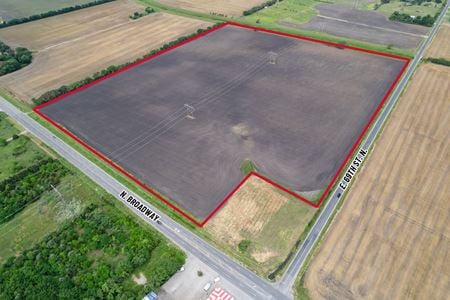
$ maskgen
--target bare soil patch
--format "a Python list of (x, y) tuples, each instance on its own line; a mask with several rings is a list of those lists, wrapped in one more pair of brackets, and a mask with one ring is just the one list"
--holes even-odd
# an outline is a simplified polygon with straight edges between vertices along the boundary
[(354, 184), (341, 211), (335, 219), (306, 275), (305, 283), (313, 299), (336, 298), (357, 299), (448, 299), (450, 276), (450, 200), (450, 137), (449, 133), (450, 111), (450, 71), (448, 67), (429, 64), (422, 64), (407, 88), (369, 159)]
[(443, 23), (440, 28), (433, 41), (431, 45), (428, 49), (426, 55), (427, 57), (440, 58), (450, 59), (450, 23)]
[[(406, 61), (347, 49), (343, 49), (275, 34), (270, 34), (228, 25), (128, 70), (41, 109), (43, 113), (58, 122), (143, 182), (154, 188), (200, 220), (205, 219), (242, 179), (241, 166), (246, 159), (252, 161), (258, 171), (294, 191), (303, 192), (323, 190), (329, 183), (404, 65)], [(185, 103), (195, 107), (194, 119), (187, 118)], [(276, 64), (269, 63), (269, 51), (277, 52), (280, 56)]]
[(12, 45), (26, 47), (36, 51), (33, 63), (29, 66), (21, 70), (5, 76), (0, 79), (0, 84), (21, 99), (28, 101), (32, 98), (40, 96), (47, 91), (82, 79), (111, 65), (121, 64), (135, 59), (164, 44), (181, 36), (193, 33), (197, 28), (209, 26), (207, 22), (161, 13), (157, 13), (135, 20), (130, 20), (129, 15), (136, 11), (145, 9), (131, 0), (124, 0), (111, 3), (4, 29), (0, 30), (0, 39)]
[(178, 7), (184, 9), (208, 13), (213, 13), (222, 14), (227, 16), (234, 17), (241, 16), (245, 10), (247, 10), (266, 1), (264, 0), (250, 0), (246, 1), (242, 0), (159, 0), (157, 1), (171, 6)]
[[(206, 224), (205, 228), (211, 235), (215, 242), (239, 258), (243, 256), (248, 265), (266, 275), (285, 259), (291, 250), (315, 212), (314, 208), (282, 192), (270, 184), (257, 177), (252, 176), (233, 196), (221, 210)], [(245, 252), (239, 251), (239, 243), (245, 240), (250, 240), (250, 247)]]
[(132, 280), (138, 285), (143, 285), (147, 283), (147, 279), (145, 275), (141, 272), (140, 272), (137, 277), (134, 273), (132, 276)]

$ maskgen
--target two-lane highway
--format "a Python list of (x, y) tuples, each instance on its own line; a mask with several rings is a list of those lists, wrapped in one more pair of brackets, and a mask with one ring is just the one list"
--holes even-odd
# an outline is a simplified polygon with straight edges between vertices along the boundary
[[(273, 284), (263, 279), (234, 261), (224, 254), (197, 236), (172, 220), (163, 213), (145, 201), (139, 200), (161, 216), (161, 224), (156, 224), (151, 221), (141, 212), (130, 207), (124, 199), (118, 195), (124, 190), (138, 196), (136, 192), (128, 189), (92, 162), (57, 137), (26, 114), (22, 112), (4, 99), (0, 97), (0, 108), (19, 123), (27, 130), (41, 140), (107, 191), (113, 195), (142, 219), (151, 224), (159, 231), (184, 250), (197, 258), (209, 266), (230, 282), (244, 291), (253, 299), (292, 299), (292, 288), (298, 273), (334, 212), (339, 202), (338, 194), (343, 192), (341, 188), (335, 188), (318, 218), (282, 278), (277, 284)], [(450, 3), (448, 3), (439, 17), (427, 38), (420, 48), (415, 58), (411, 63), (384, 108), (362, 146), (363, 149), (370, 149), (391, 111), (398, 99), (400, 94), (414, 71), (442, 21)]]
[[(224, 278), (245, 292), (254, 299), (289, 299), (291, 296), (283, 294), (272, 284), (240, 265), (218, 250), (191, 232), (175, 222), (169, 217), (139, 197), (137, 193), (128, 189), (92, 162), (57, 137), (26, 114), (21, 111), (0, 96), (0, 109), (16, 120), (19, 124), (46, 144), (111, 194), (126, 205), (134, 213), (153, 226), (159, 231), (184, 250), (194, 256), (217, 272)], [(145, 203), (148, 207), (161, 216), (161, 224), (157, 224), (151, 221), (141, 212), (129, 206), (125, 200), (118, 195), (124, 190), (128, 190), (131, 194), (136, 195), (140, 203)]]
[[(290, 265), (278, 283), (279, 289), (285, 293), (291, 290), (298, 274), (321, 234), (326, 227), (326, 225), (332, 216), (339, 202), (340, 196), (344, 192), (338, 185), (331, 193), (330, 197), (305, 240), (301, 245)], [(369, 150), (373, 145), (376, 139), (394, 106), (397, 102), (402, 92), (421, 60), (426, 50), (444, 19), (450, 3), (448, 1), (431, 30), (427, 38), (420, 47), (414, 59), (411, 61), (402, 78), (397, 85), (369, 133), (366, 137), (360, 149)]]

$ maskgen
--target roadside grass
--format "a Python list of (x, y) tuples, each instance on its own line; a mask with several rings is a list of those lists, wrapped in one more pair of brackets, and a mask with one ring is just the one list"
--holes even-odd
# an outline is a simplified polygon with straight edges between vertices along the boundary
[(32, 112), (32, 108), (31, 104), (21, 100), (15, 97), (15, 96), (5, 89), (0, 87), (0, 97), (2, 97), (8, 100), (8, 102), (9, 102), (18, 108), (23, 112), (28, 113), (28, 112)]
[[(433, 16), (437, 13), (442, 9), (442, 4), (438, 4), (434, 2), (425, 2), (420, 5), (412, 5), (406, 2), (398, 0), (391, 0), (390, 3), (383, 4), (375, 11), (382, 13), (388, 17), (396, 11), (407, 14), (415, 16), (424, 16), (429, 15)], [(374, 10), (374, 3), (369, 7)], [(376, 3), (380, 3), (378, 0)]]
[(4, 146), (0, 146), (0, 157), (1, 161), (0, 168), (0, 181), (4, 180), (29, 166), (34, 164), (39, 161), (45, 158), (45, 155), (41, 149), (30, 140), (27, 136), (22, 135), (15, 139), (10, 141)]

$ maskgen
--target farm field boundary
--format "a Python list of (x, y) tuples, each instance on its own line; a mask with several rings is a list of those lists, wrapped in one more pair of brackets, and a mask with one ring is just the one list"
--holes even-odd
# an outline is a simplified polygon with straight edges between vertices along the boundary
[[(332, 187), (335, 185), (337, 179), (352, 156), (370, 126), (373, 122), (407, 67), (409, 63), (410, 59), (405, 57), (395, 55), (336, 43), (319, 40), (312, 38), (291, 34), (230, 22), (225, 22), (180, 43), (134, 63), (104, 77), (98, 79), (90, 83), (53, 99), (45, 103), (35, 107), (33, 110), (41, 117), (84, 147), (98, 157), (153, 195), (187, 219), (199, 227), (203, 227), (244, 183), (252, 176), (258, 177), (317, 209), (323, 203)], [(341, 49), (346, 49), (397, 59), (403, 61), (404, 65), (394, 80), (361, 132), (330, 182), (326, 187), (316, 203), (292, 191), (259, 173), (254, 171), (245, 176), (239, 183), (219, 204), (216, 208), (212, 210), (206, 218), (202, 221), (197, 220), (191, 215), (133, 176), (120, 166), (83, 141), (79, 138), (42, 112), (41, 109), (49, 105), (88, 88), (98, 83), (161, 55), (226, 26), (234, 26), (253, 30), (292, 38), (321, 44), (334, 47)]]

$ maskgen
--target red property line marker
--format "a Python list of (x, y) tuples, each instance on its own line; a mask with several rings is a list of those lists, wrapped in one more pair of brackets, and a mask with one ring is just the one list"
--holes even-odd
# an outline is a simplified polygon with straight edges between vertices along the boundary
[[(293, 196), (303, 202), (317, 209), (322, 204), (331, 188), (335, 183), (343, 169), (353, 155), (360, 142), (375, 119), (408, 66), (410, 59), (405, 57), (395, 55), (381, 52), (324, 41), (307, 37), (285, 33), (257, 27), (231, 22), (224, 22), (185, 40), (175, 45), (148, 56), (114, 72), (52, 99), (47, 102), (34, 107), (33, 111), (62, 132), (104, 161), (110, 165), (115, 169), (161, 201), (194, 224), (199, 227), (203, 227), (233, 195), (250, 177), (254, 176), (259, 178), (279, 189)], [(217, 30), (226, 26), (234, 26), (288, 37), (356, 51), (403, 60), (405, 64), (386, 93), (378, 106), (342, 163), (323, 193), (319, 201), (315, 203), (299, 195), (285, 187), (266, 177), (256, 172), (252, 172), (243, 178), (240, 182), (220, 203), (203, 221), (198, 221), (192, 216), (176, 205), (166, 199), (156, 191), (146, 185), (108, 158), (90, 146), (52, 119), (40, 111), (40, 109), (86, 89), (98, 83), (146, 62)]]

